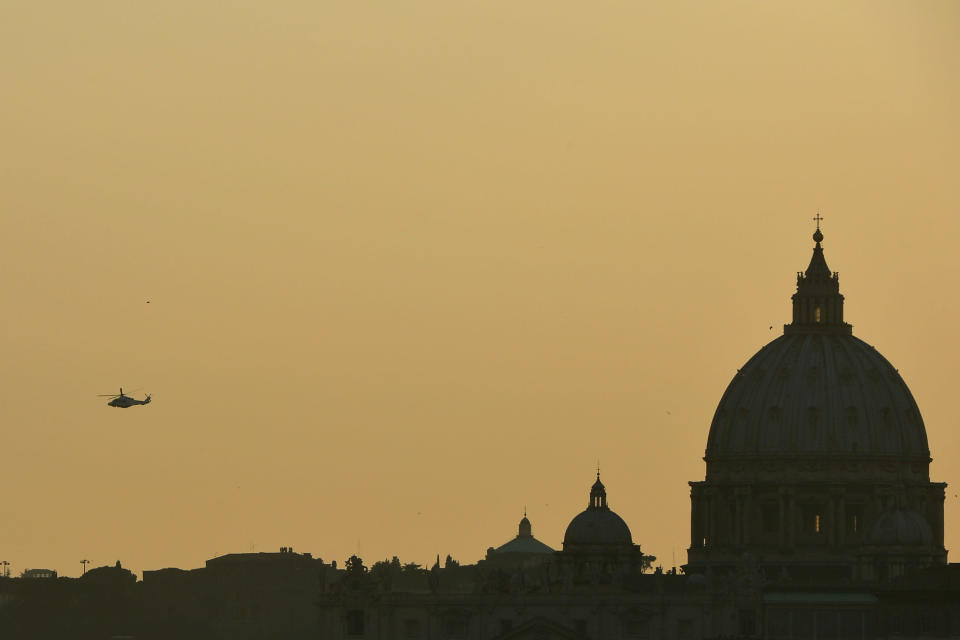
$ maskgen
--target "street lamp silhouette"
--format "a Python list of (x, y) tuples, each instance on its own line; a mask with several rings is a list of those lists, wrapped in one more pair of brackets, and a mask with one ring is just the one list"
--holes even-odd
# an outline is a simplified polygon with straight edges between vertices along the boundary
[(83, 571), (82, 575), (85, 575), (86, 567), (86, 566), (90, 561), (86, 559), (81, 560), (81, 562), (83, 566)]

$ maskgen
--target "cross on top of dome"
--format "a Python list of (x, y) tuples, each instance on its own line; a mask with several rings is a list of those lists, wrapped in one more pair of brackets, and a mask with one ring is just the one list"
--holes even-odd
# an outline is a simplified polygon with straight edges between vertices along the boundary
[(813, 236), (814, 241), (819, 244), (823, 239), (823, 235), (820, 229), (820, 223), (823, 219), (820, 215), (819, 209), (816, 216), (812, 219), (816, 222), (816, 230)]

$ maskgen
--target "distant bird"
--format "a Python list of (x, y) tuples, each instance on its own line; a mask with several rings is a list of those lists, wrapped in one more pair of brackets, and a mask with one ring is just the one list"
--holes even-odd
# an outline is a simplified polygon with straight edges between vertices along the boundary
[(147, 300), (146, 303), (149, 304), (150, 304), (150, 300)]
[(668, 415), (672, 415), (670, 411), (666, 411), (667, 416)]
[(772, 324), (769, 328), (769, 330), (772, 330), (773, 328)]

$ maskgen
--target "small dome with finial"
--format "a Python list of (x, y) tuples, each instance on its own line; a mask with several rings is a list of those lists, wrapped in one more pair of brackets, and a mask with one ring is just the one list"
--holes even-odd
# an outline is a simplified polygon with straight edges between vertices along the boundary
[(523, 556), (531, 554), (549, 554), (555, 552), (552, 548), (538, 540), (533, 536), (531, 522), (527, 517), (526, 510), (524, 510), (524, 515), (519, 524), (518, 530), (518, 534), (515, 538), (496, 548), (490, 548), (487, 553), (486, 559), (489, 560), (496, 557), (504, 557), (498, 554), (509, 554), (515, 556)]
[(519, 524), (518, 531), (518, 537), (532, 537), (532, 527), (530, 522), (525, 513), (522, 519)]
[(815, 242), (819, 243), (822, 241), (824, 237), (822, 233), (819, 228), (817, 228), (812, 237)]
[(632, 538), (629, 528), (619, 515), (612, 511), (607, 504), (606, 489), (600, 480), (598, 471), (596, 480), (591, 488), (589, 505), (587, 509), (576, 516), (569, 524), (564, 537), (563, 545), (565, 550), (574, 550), (596, 546), (632, 546)]

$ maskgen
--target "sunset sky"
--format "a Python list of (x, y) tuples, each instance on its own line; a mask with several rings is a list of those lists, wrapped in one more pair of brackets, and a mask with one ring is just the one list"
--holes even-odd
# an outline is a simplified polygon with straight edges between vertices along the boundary
[[(796, 275), (810, 261), (814, 214), (822, 212), (827, 264), (839, 272), (847, 321), (898, 368), (922, 408), (932, 453), (931, 480), (947, 483), (946, 548), (960, 554), (960, 455), (957, 416), (960, 301), (960, 2), (456, 0), (106, 1), (0, 0), (0, 421), (0, 555), (14, 573), (40, 566), (79, 576), (82, 559), (141, 570), (199, 566), (215, 555), (290, 547), (338, 562), (357, 552), (369, 563), (396, 555), (404, 562), (432, 563), (438, 553), (471, 563), (514, 536), (525, 506), (537, 538), (558, 549), (567, 523), (585, 507), (598, 459), (611, 506), (630, 525), (634, 540), (668, 566), (685, 562), (690, 530), (688, 481), (703, 479), (706, 436), (717, 403), (736, 370), (789, 322)], [(118, 410), (97, 396), (119, 389), (154, 394), (150, 406)]]

